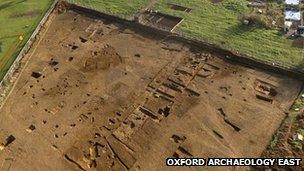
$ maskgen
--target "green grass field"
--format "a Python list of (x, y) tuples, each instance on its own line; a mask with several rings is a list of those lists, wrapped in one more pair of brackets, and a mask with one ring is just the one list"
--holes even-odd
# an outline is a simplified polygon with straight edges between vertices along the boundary
[[(255, 58), (270, 62), (274, 62), (281, 65), (296, 67), (304, 67), (304, 53), (303, 48), (293, 47), (293, 40), (284, 37), (281, 30), (277, 29), (268, 29), (257, 27), (242, 25), (239, 19), (240, 15), (251, 12), (253, 10), (247, 6), (248, 0), (223, 0), (222, 2), (214, 4), (211, 0), (159, 0), (153, 8), (155, 10), (172, 15), (184, 18), (184, 21), (177, 27), (176, 31), (181, 34), (187, 37), (194, 38), (211, 43), (214, 43), (226, 49), (236, 51), (243, 54), (246, 54)], [(130, 19), (133, 15), (138, 13), (141, 8), (148, 4), (151, 0), (68, 0), (69, 2), (82, 5), (96, 10), (121, 17)], [(189, 13), (170, 9), (168, 3), (178, 4), (194, 9)], [(283, 10), (283, 5), (272, 1), (271, 6), (274, 10), (278, 11)]]
[[(247, 0), (224, 0), (220, 3), (214, 4), (209, 0), (159, 0), (153, 8), (161, 12), (184, 18), (184, 20), (176, 29), (177, 32), (188, 37), (194, 38), (208, 42), (217, 44), (227, 49), (237, 51), (241, 53), (247, 54), (255, 58), (281, 64), (287, 66), (304, 66), (304, 54), (303, 49), (292, 46), (292, 40), (282, 36), (282, 32), (277, 29), (267, 29), (256, 27), (242, 25), (238, 18), (244, 13), (248, 13), (251, 9), (247, 7)], [(54, 0), (0, 0), (0, 22), (6, 24), (0, 24), (0, 79), (2, 78), (18, 53), (42, 17), (45, 12)], [(130, 19), (150, 2), (150, 0), (68, 0), (69, 2), (85, 6), (99, 11), (118, 16), (123, 18)], [(194, 9), (189, 13), (169, 9), (168, 3), (172, 3), (181, 5)], [(25, 36), (22, 41), (18, 40), (20, 35)]]
[[(53, 1), (54, 0), (0, 0), (0, 61), (0, 81), (2, 79), (11, 65), (21, 49), (28, 39), (44, 15), (44, 14), (49, 8)], [(21, 41), (20, 36), (24, 37)]]
[(132, 18), (136, 13), (140, 11), (141, 8), (146, 6), (149, 1), (150, 0), (67, 0), (68, 2), (80, 5), (103, 12), (109, 14), (121, 17), (127, 19), (132, 19)]
[[(156, 10), (165, 13), (184, 18), (184, 21), (177, 28), (178, 32), (192, 38), (201, 39), (201, 40), (220, 45), (224, 48), (246, 54), (259, 59), (273, 62), (288, 66), (290, 65), (295, 66), (303, 66), (304, 62), (304, 53), (302, 48), (293, 47), (291, 39), (284, 38), (281, 31), (277, 29), (266, 29), (257, 27), (242, 25), (238, 18), (242, 14), (250, 12), (251, 9), (247, 7), (248, 0), (224, 0), (220, 3), (214, 4), (209, 0), (160, 0), (158, 4), (153, 8)], [(172, 3), (182, 5), (193, 9), (191, 13), (187, 13), (170, 9), (167, 3)], [(277, 4), (272, 4), (277, 8), (280, 6)]]

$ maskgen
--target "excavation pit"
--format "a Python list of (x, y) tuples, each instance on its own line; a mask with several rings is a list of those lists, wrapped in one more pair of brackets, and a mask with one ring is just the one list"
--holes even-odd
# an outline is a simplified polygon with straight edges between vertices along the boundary
[(38, 78), (42, 76), (42, 73), (38, 72), (32, 72), (31, 76), (37, 79)]
[(157, 28), (163, 30), (172, 32), (176, 27), (179, 24), (183, 21), (183, 18), (173, 16), (157, 12), (146, 11), (145, 13), (141, 14), (140, 18), (140, 22), (146, 25)]
[(31, 125), (25, 130), (30, 133), (34, 131), (36, 128), (34, 125)]
[(193, 9), (189, 8), (179, 5), (175, 4), (171, 4), (169, 3), (168, 5), (171, 9), (179, 11), (183, 11), (188, 13), (192, 11), (192, 10)]

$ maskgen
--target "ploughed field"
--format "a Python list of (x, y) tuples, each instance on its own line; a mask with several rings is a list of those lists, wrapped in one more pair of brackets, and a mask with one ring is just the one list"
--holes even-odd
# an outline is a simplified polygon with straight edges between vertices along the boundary
[(280, 125), (292, 103), (300, 91), (301, 83), (288, 77), (224, 61), (219, 54), (202, 51), (188, 44), (180, 43), (172, 39), (152, 34), (111, 21), (93, 18), (71, 11), (51, 17), (52, 21), (42, 32), (41, 41), (37, 44), (28, 64), (22, 73), (13, 90), (0, 112), (0, 136), (1, 144), (0, 161), (3, 169), (22, 170), (104, 170), (108, 169), (117, 170), (133, 169), (143, 170), (152, 169), (157, 170), (166, 169), (165, 158), (171, 157), (259, 157), (271, 140), (273, 134)]

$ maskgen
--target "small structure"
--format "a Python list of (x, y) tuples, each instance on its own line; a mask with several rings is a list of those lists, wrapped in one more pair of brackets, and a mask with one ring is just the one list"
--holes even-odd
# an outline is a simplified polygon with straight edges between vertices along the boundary
[(301, 19), (301, 12), (300, 11), (286, 10), (285, 13), (285, 20), (298, 21), (302, 20)]
[(304, 25), (302, 23), (302, 17), (300, 8), (300, 4), (301, 0), (285, 0), (285, 14), (284, 21), (285, 19), (284, 25), (284, 29), (285, 33), (289, 36), (291, 35), (292, 36), (299, 35), (298, 26)]
[(288, 5), (299, 5), (300, 4), (300, 0), (285, 0), (285, 3)]
[(298, 133), (297, 133), (293, 135), (293, 140), (299, 141), (303, 141), (303, 135), (302, 135)]

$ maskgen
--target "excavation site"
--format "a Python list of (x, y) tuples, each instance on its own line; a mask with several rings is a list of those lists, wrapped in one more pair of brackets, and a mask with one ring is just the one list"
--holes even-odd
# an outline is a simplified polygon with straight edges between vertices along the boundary
[[(302, 85), (300, 81), (288, 76), (229, 61), (221, 53), (204, 50), (189, 43), (181, 42), (169, 36), (153, 33), (112, 20), (90, 16), (76, 10), (68, 10), (61, 13), (53, 12), (24, 61), (24, 67), (11, 92), (0, 111), (0, 161), (2, 170), (156, 170), (170, 170), (164, 161), (169, 157), (181, 158), (190, 157), (259, 157), (269, 144), (274, 134), (288, 113), (290, 107), (300, 92)], [(195, 170), (201, 168), (186, 167)]]

